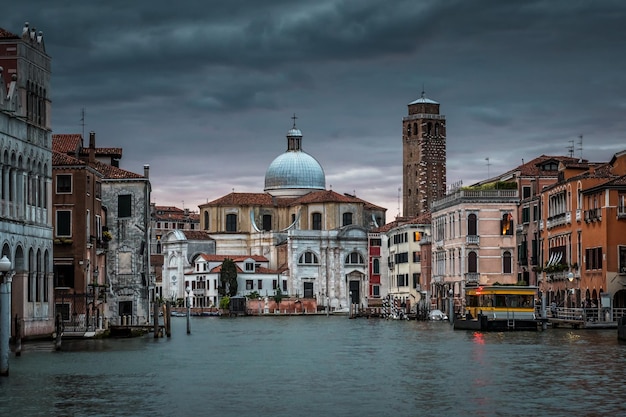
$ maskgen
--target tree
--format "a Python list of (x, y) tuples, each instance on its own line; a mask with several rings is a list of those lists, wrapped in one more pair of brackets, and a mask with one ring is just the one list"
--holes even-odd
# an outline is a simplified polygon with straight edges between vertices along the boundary
[(237, 281), (237, 272), (236, 265), (232, 259), (226, 257), (222, 264), (220, 275), (220, 282), (219, 295), (223, 296), (227, 295), (231, 297), (236, 296), (238, 288)]
[(276, 309), (279, 310), (280, 310), (280, 304), (283, 298), (283, 295), (281, 290), (279, 286), (276, 290), (275, 294), (273, 297), (274, 300), (276, 304)]

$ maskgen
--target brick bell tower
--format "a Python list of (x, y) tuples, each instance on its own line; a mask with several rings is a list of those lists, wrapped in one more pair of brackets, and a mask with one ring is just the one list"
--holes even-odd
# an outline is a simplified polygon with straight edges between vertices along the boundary
[(446, 188), (446, 143), (445, 116), (439, 114), (440, 104), (425, 97), (423, 91), (420, 98), (408, 104), (408, 116), (403, 117), (402, 135), (403, 147), (403, 217), (413, 217), (429, 211), (431, 203), (444, 196)]

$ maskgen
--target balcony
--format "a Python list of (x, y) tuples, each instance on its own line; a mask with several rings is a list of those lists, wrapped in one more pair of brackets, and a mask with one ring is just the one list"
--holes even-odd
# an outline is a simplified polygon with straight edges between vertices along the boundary
[(539, 229), (541, 232), (544, 228), (544, 224), (543, 220), (540, 220), (539, 223)]
[(579, 222), (581, 221), (582, 217), (582, 211), (581, 209), (577, 209), (576, 212), (576, 221)]
[[(567, 222), (571, 223), (571, 214), (569, 213), (564, 212), (552, 216), (547, 219), (547, 227), (548, 229), (566, 224)], [(569, 220), (568, 222), (568, 218), (569, 216)]]
[(442, 275), (433, 275), (431, 281), (433, 283), (443, 283), (444, 280)]
[(466, 283), (474, 283), (478, 284), (479, 282), (479, 277), (480, 279), (479, 273), (475, 272), (470, 272), (465, 274), (465, 279)]
[(467, 235), (466, 238), (466, 244), (469, 245), (479, 245), (480, 243), (480, 237), (477, 235)]
[(590, 222), (601, 221), (601, 209), (599, 208), (594, 208), (596, 209), (586, 210), (585, 213), (585, 220), (588, 224)]

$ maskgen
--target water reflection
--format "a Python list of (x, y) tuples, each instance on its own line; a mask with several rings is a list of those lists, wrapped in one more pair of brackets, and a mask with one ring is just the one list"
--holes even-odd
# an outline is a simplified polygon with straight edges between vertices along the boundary
[(626, 370), (625, 347), (617, 342), (615, 332), (555, 329), (543, 332), (495, 333), (453, 331), (448, 323), (392, 321), (322, 317), (259, 318), (192, 318), (192, 335), (185, 334), (185, 318), (174, 320), (173, 338), (169, 339), (142, 338), (117, 340), (63, 341), (63, 352), (54, 352), (52, 343), (25, 344), (21, 358), (11, 357), (9, 378), (0, 379), (0, 415), (56, 416), (125, 416), (132, 415), (169, 416), (173, 415), (268, 416), (318, 415), (339, 416), (477, 415), (483, 416), (546, 415), (608, 415), (623, 411), (621, 383)]

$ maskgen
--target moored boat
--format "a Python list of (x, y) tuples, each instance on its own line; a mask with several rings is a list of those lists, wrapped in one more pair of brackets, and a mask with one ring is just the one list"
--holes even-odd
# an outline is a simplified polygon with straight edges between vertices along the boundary
[(537, 295), (537, 286), (499, 285), (497, 286), (482, 286), (466, 287), (466, 301), (465, 316), (454, 319), (454, 329), (465, 330), (494, 331), (525, 330), (537, 330), (538, 323), (535, 316), (535, 299)]

